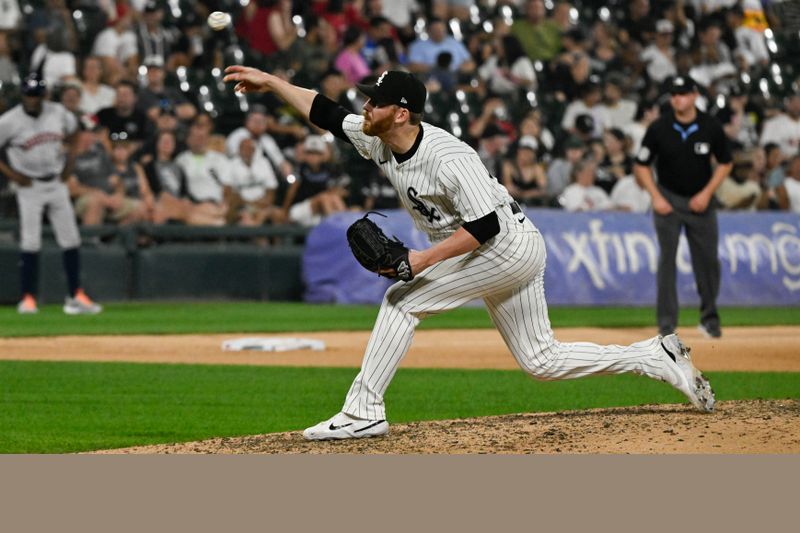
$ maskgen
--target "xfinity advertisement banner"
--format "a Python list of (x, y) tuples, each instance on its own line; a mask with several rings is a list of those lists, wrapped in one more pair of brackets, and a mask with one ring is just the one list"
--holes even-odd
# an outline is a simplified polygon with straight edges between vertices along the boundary
[[(655, 275), (658, 257), (658, 247), (651, 216), (627, 213), (605, 213), (577, 214), (557, 210), (529, 209), (526, 213), (546, 239), (548, 254), (545, 285), (549, 305), (618, 305), (651, 306), (655, 304)], [(800, 305), (800, 216), (781, 213), (719, 213), (720, 232), (719, 251), (722, 267), (722, 282), (719, 304), (747, 306)], [(347, 227), (362, 214), (344, 213), (326, 219), (309, 234), (303, 263), (307, 302), (380, 303), (384, 292), (392, 282), (365, 271), (350, 254), (345, 235)], [(402, 210), (385, 211), (386, 218), (370, 215), (388, 235), (395, 235), (411, 247), (419, 249), (429, 245), (426, 237), (414, 228), (410, 217)], [(681, 305), (698, 304), (687, 241), (682, 237), (678, 255), (678, 292)]]

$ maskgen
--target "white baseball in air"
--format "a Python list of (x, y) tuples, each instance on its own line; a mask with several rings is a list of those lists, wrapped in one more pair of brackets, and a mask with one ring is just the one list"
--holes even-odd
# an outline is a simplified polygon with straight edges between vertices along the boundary
[(229, 13), (219, 11), (215, 11), (210, 14), (207, 19), (208, 26), (215, 31), (219, 31), (225, 28), (230, 25), (232, 19)]

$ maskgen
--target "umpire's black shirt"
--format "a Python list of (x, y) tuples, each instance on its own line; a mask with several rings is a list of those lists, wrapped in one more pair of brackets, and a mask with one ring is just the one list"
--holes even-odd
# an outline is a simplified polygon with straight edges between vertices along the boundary
[(655, 160), (659, 186), (679, 196), (692, 197), (706, 186), (712, 177), (711, 157), (712, 153), (720, 165), (733, 161), (726, 136), (719, 122), (709, 115), (698, 110), (694, 122), (686, 124), (679, 122), (671, 111), (651, 124), (645, 135), (640, 149), (636, 157), (636, 163), (648, 166)]

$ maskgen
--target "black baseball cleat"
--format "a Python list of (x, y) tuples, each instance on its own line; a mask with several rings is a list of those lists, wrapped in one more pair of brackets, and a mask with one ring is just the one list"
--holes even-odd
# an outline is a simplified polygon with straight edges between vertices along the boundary
[(717, 326), (704, 324), (698, 324), (698, 330), (702, 333), (704, 337), (709, 338), (719, 338), (722, 336), (721, 329), (717, 324)]
[(311, 427), (307, 428), (303, 433), (304, 438), (308, 440), (331, 440), (365, 438), (379, 436), (387, 434), (389, 426), (387, 420), (373, 420), (359, 419), (342, 412), (335, 415), (331, 418)]

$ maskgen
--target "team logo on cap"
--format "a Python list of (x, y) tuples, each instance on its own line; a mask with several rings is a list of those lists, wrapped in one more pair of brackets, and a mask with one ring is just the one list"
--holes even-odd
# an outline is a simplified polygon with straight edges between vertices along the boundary
[(388, 71), (384, 71), (377, 80), (375, 84), (376, 86), (380, 86), (385, 76), (387, 75)]

